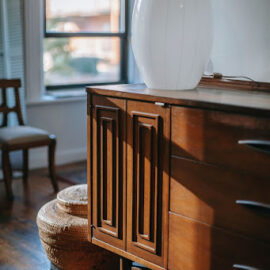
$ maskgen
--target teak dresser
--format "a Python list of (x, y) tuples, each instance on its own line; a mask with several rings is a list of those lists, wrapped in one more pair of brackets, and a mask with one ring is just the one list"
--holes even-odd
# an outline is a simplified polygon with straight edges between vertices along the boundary
[(242, 270), (270, 270), (270, 93), (202, 88), (189, 91), (167, 91), (149, 90), (143, 85), (114, 85), (88, 88), (88, 176), (89, 198), (89, 239), (92, 243), (111, 251), (129, 260), (137, 262), (151, 269), (190, 270)]

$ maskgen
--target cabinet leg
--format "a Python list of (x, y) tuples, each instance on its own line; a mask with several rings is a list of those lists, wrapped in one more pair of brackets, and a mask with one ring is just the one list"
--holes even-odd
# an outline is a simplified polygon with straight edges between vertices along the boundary
[(131, 270), (132, 265), (132, 261), (129, 260), (125, 258), (120, 258), (120, 270)]

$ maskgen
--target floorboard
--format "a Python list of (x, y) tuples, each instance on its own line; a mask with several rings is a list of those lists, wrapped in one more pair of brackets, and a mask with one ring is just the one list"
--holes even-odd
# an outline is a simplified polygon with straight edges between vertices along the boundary
[[(25, 186), (20, 178), (13, 180), (13, 190), (15, 198), (13, 202), (8, 202), (6, 199), (4, 185), (3, 181), (0, 181), (0, 270), (50, 270), (50, 264), (43, 250), (39, 239), (37, 226), (36, 225), (36, 216), (42, 205), (55, 198), (56, 194), (54, 192), (47, 174), (47, 170), (42, 169), (30, 172), (28, 182)], [(70, 171), (74, 167), (74, 171), (83, 165), (79, 163), (77, 164), (67, 165), (56, 168), (62, 171), (66, 169)], [(60, 190), (70, 185), (69, 183), (60, 181), (59, 186)]]

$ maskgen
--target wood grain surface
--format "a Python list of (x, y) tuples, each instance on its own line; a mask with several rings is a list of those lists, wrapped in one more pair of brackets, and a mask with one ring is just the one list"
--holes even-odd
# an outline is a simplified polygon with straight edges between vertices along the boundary
[[(19, 179), (13, 181), (14, 202), (7, 201), (5, 194), (5, 190), (3, 181), (0, 182), (0, 270), (47, 270), (50, 268), (50, 264), (41, 246), (38, 234), (38, 230), (36, 224), (36, 217), (39, 209), (47, 202), (55, 198), (56, 194), (52, 191), (50, 183), (48, 180), (47, 172), (46, 169), (32, 171), (27, 182), (22, 185), (22, 181)], [(73, 166), (76, 171), (77, 166), (81, 167), (81, 165), (74, 164), (56, 168), (62, 171), (66, 169), (70, 170)], [(59, 186), (61, 190), (69, 185), (67, 183), (59, 182)]]
[(114, 85), (93, 87), (87, 87), (87, 92), (95, 94), (128, 99), (143, 100), (149, 102), (160, 102), (177, 105), (210, 109), (233, 112), (246, 113), (252, 115), (270, 115), (270, 93), (267, 93), (255, 91), (240, 91), (229, 89), (199, 87), (192, 90), (173, 91), (167, 90), (159, 90), (149, 89), (143, 84)]

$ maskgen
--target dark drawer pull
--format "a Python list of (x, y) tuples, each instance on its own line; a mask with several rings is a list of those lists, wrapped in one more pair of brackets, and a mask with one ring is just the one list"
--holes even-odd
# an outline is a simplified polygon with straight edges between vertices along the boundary
[(255, 208), (259, 210), (263, 211), (269, 214), (270, 212), (270, 204), (267, 204), (254, 201), (242, 200), (238, 200), (237, 199), (236, 204), (242, 205), (248, 207)]
[(234, 264), (233, 267), (234, 269), (238, 269), (241, 270), (239, 269), (244, 270), (258, 270), (260, 269), (256, 268), (244, 265)]
[(240, 140), (239, 139), (238, 144), (245, 145), (252, 148), (262, 152), (270, 154), (270, 141), (260, 140)]

